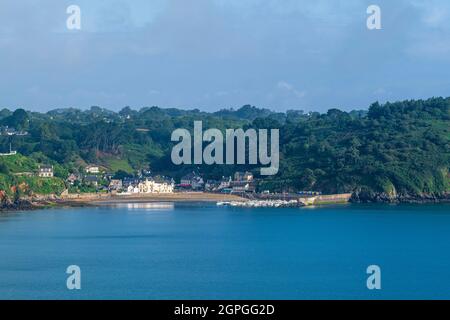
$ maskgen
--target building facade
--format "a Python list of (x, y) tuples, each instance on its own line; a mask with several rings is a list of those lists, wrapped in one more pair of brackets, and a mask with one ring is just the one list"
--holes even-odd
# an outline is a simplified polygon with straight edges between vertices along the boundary
[(188, 174), (181, 178), (180, 184), (183, 186), (188, 186), (193, 190), (201, 190), (203, 189), (205, 184), (203, 178), (199, 175), (194, 172), (191, 172), (193, 173)]
[(146, 179), (145, 181), (139, 183), (138, 187), (139, 189), (139, 193), (173, 193), (174, 189), (174, 184), (170, 181), (150, 179)]
[(100, 172), (100, 168), (98, 166), (92, 165), (90, 165), (85, 168), (86, 173), (95, 174), (99, 174)]
[(40, 165), (38, 171), (38, 175), (39, 177), (43, 177), (47, 178), (52, 177), (54, 176), (53, 167), (54, 166), (44, 165)]

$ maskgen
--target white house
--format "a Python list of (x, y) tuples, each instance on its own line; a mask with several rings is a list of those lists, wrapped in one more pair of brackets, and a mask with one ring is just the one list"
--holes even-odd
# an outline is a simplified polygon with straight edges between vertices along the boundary
[(38, 176), (41, 177), (46, 177), (44, 178), (52, 177), (54, 176), (53, 167), (54, 166), (44, 165), (40, 165), (38, 171)]
[(170, 181), (165, 180), (161, 179), (147, 179), (144, 181), (139, 183), (138, 187), (140, 193), (173, 193), (174, 188), (174, 184)]
[(98, 166), (92, 165), (90, 165), (85, 168), (86, 173), (97, 174), (101, 173), (100, 172), (100, 170)]
[(139, 193), (140, 189), (139, 191), (139, 187), (131, 185), (130, 184), (127, 188), (127, 193), (130, 194), (135, 194)]
[(109, 189), (112, 190), (119, 191), (117, 190), (122, 190), (123, 186), (122, 180), (118, 179), (112, 179), (109, 184)]
[(225, 188), (229, 188), (231, 184), (232, 180), (231, 177), (222, 177), (222, 180), (220, 182), (220, 186), (219, 184), (218, 190), (224, 189)]

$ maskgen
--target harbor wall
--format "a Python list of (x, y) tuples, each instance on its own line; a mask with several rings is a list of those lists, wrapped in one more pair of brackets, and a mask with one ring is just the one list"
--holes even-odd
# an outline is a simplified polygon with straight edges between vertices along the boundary
[(348, 203), (352, 195), (351, 193), (347, 193), (345, 194), (321, 195), (317, 197), (314, 202), (314, 204), (325, 204), (342, 203)]
[(347, 193), (345, 194), (341, 194), (323, 195), (308, 197), (299, 197), (298, 201), (302, 203), (307, 206), (310, 205), (336, 204), (348, 203), (352, 195), (351, 193)]

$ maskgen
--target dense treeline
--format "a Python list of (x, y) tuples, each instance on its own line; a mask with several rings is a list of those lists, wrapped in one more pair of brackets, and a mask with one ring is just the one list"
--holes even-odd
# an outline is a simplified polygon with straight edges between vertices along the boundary
[(84, 111), (73, 109), (59, 109), (44, 113), (29, 112), (19, 109), (13, 112), (6, 109), (0, 110), (0, 124), (28, 132), (28, 135), (1, 135), (0, 140), (1, 153), (7, 151), (10, 143), (22, 154), (46, 163), (59, 164), (64, 173), (78, 170), (88, 163), (100, 164), (114, 172), (119, 170), (132, 173), (137, 170), (147, 168), (157, 173), (178, 177), (190, 170), (198, 170), (208, 178), (218, 178), (238, 170), (256, 169), (250, 166), (222, 166), (178, 167), (171, 164), (170, 154), (173, 144), (170, 140), (171, 132), (178, 128), (192, 129), (194, 120), (202, 120), (204, 128), (279, 128), (281, 160), (278, 175), (264, 179), (260, 188), (281, 191), (316, 190), (331, 193), (354, 192), (362, 198), (382, 194), (387, 197), (428, 195), (440, 197), (449, 192), (450, 140), (450, 98), (435, 98), (427, 100), (409, 101), (371, 105), (368, 111), (344, 112), (333, 108), (324, 114), (293, 111), (278, 113), (249, 106), (245, 106), (237, 110), (222, 110), (211, 114), (195, 110), (162, 109), (157, 107), (145, 108), (138, 111), (127, 107), (116, 113), (96, 106)]

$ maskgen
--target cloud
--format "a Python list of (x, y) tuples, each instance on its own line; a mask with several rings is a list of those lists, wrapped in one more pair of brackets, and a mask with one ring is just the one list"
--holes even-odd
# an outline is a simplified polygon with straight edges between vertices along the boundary
[[(383, 30), (371, 32), (366, 27), (366, 9), (371, 0), (283, 0), (132, 0), (77, 0), (82, 12), (82, 31), (70, 32), (65, 29), (69, 0), (24, 0), (2, 2), (0, 13), (0, 106), (23, 106), (42, 110), (61, 105), (88, 107), (94, 103), (119, 109), (125, 105), (150, 105), (196, 107), (214, 110), (224, 107), (236, 107), (247, 103), (279, 109), (307, 105), (321, 111), (337, 106), (362, 107), (369, 105), (374, 97), (374, 88), (383, 88), (385, 92), (378, 92), (377, 98), (395, 99), (447, 95), (450, 81), (445, 71), (450, 69), (450, 3), (445, 0), (378, 0), (382, 10)], [(160, 94), (149, 92), (149, 88)]]
[(448, 1), (436, 0), (412, 0), (410, 4), (420, 12), (421, 21), (426, 27), (435, 28), (441, 28), (449, 30), (450, 28), (450, 4)]
[(306, 93), (305, 91), (300, 91), (296, 89), (295, 88), (294, 86), (284, 81), (280, 81), (277, 85), (277, 88), (284, 93), (292, 94), (295, 97), (299, 99), (301, 99), (305, 97)]

